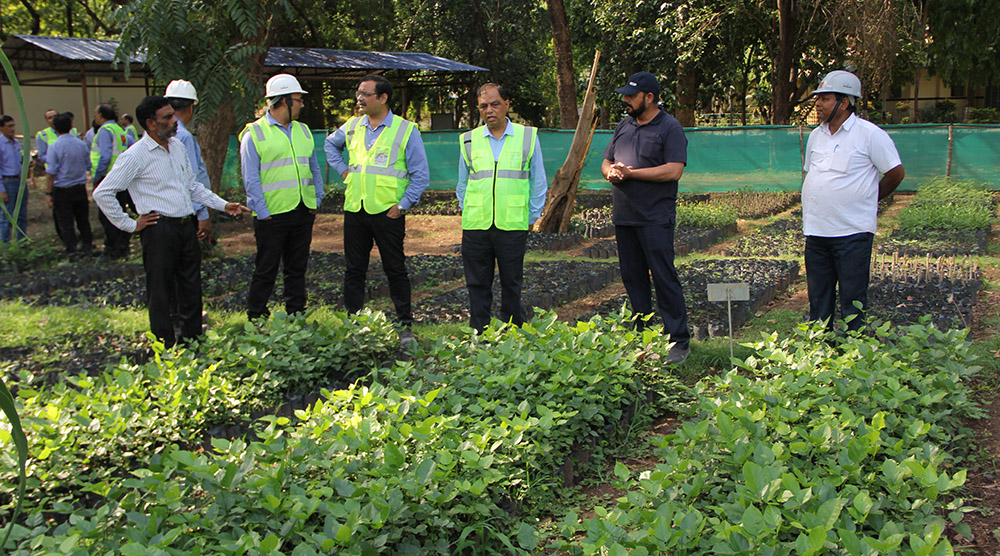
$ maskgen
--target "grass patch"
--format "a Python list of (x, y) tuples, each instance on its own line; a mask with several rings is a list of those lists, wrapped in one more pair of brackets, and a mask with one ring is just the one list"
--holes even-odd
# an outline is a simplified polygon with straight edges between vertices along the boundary
[(144, 310), (106, 307), (96, 308), (66, 307), (33, 307), (24, 305), (17, 301), (1, 301), (0, 312), (6, 315), (0, 321), (0, 343), (6, 346), (32, 346), (38, 344), (40, 338), (64, 336), (76, 336), (97, 332), (126, 336), (145, 332), (148, 328), (148, 313)]

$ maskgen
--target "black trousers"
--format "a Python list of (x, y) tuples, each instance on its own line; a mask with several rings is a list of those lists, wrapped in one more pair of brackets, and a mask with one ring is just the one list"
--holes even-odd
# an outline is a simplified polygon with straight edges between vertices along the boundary
[(254, 272), (249, 289), (247, 315), (253, 319), (270, 314), (267, 305), (273, 292), (279, 264), (283, 264), (285, 309), (288, 314), (302, 313), (307, 303), (305, 280), (315, 216), (301, 203), (295, 210), (273, 215), (267, 220), (254, 219), (254, 232), (257, 249)]
[(176, 303), (178, 308), (180, 324), (180, 340), (198, 337), (202, 328), (202, 294), (200, 274), (201, 251), (197, 238), (197, 224), (193, 217), (182, 219), (167, 218), (161, 216), (154, 225), (145, 228), (139, 232), (143, 253), (143, 264), (145, 269), (150, 327), (154, 335), (163, 341), (166, 347), (174, 346), (176, 340), (172, 318), (172, 292), (177, 291)]
[(53, 213), (56, 229), (67, 251), (72, 253), (76, 251), (78, 239), (76, 230), (79, 229), (79, 241), (83, 250), (87, 251), (91, 249), (93, 240), (92, 231), (89, 219), (89, 203), (85, 184), (81, 183), (70, 187), (57, 187), (52, 190)]
[[(131, 234), (121, 230), (113, 225), (103, 212), (99, 212), (99, 221), (104, 231), (105, 237), (105, 254), (113, 258), (125, 257), (129, 254)], [(122, 209), (127, 210), (130, 208), (135, 213), (135, 206), (128, 192), (122, 191), (115, 195)]]
[[(851, 315), (857, 315), (848, 325), (849, 330), (859, 330), (865, 322), (864, 313), (868, 305), (867, 299), (873, 243), (873, 233), (860, 233), (841, 237), (829, 237), (807, 236), (804, 254), (810, 310), (810, 320), (827, 320), (834, 316), (838, 288), (840, 300), (841, 317), (845, 319)], [(855, 300), (861, 304), (861, 311), (853, 305)]]
[(487, 230), (463, 230), (462, 239), (462, 257), (469, 297), (470, 317), (470, 326), (480, 334), (490, 322), (490, 314), (493, 297), (492, 290), (495, 265), (499, 270), (501, 294), (500, 320), (521, 326), (527, 318), (521, 300), (523, 273), (523, 265), (528, 231), (504, 231), (492, 226)]
[(634, 313), (645, 315), (652, 311), (650, 276), (656, 291), (657, 311), (664, 323), (664, 329), (679, 348), (688, 348), (690, 340), (685, 301), (681, 284), (674, 263), (674, 224), (648, 226), (616, 226), (615, 231), (622, 279)]
[(406, 327), (412, 324), (411, 285), (405, 263), (405, 257), (403, 245), (405, 234), (405, 215), (395, 219), (388, 218), (387, 211), (372, 215), (362, 210), (357, 212), (344, 211), (344, 249), (345, 259), (344, 300), (347, 311), (353, 313), (361, 310), (364, 306), (365, 284), (373, 244), (378, 247), (383, 269), (388, 280), (390, 295), (395, 307), (399, 323)]

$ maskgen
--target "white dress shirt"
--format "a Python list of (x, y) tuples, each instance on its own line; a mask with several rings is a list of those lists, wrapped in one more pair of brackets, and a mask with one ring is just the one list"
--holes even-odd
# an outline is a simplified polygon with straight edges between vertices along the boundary
[(93, 193), (94, 200), (113, 225), (126, 232), (134, 232), (137, 222), (123, 211), (115, 197), (118, 192), (128, 190), (139, 214), (146, 214), (153, 211), (167, 217), (184, 217), (194, 214), (192, 200), (217, 210), (225, 210), (226, 201), (197, 182), (187, 153), (182, 143), (173, 136), (168, 141), (169, 151), (146, 134), (135, 144), (119, 156), (112, 169)]
[(805, 236), (842, 237), (864, 232), (876, 233), (879, 176), (900, 165), (900, 158), (893, 142), (886, 132), (875, 125), (852, 114), (833, 135), (825, 122), (810, 133), (805, 154), (804, 169), (807, 173), (802, 186), (803, 230)]

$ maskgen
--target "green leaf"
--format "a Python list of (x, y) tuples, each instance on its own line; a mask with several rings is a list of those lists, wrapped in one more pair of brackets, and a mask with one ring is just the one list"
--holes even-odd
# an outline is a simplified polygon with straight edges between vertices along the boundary
[(764, 520), (763, 515), (755, 506), (751, 505), (744, 512), (742, 518), (742, 527), (749, 533), (751, 540), (758, 538), (761, 534), (767, 530), (767, 526)]
[(520, 547), (526, 550), (534, 550), (538, 543), (538, 536), (536, 530), (526, 523), (522, 523), (518, 531), (517, 536), (518, 543)]
[(405, 462), (405, 457), (402, 451), (393, 444), (387, 443), (384, 447), (384, 460), (387, 465), (399, 469)]

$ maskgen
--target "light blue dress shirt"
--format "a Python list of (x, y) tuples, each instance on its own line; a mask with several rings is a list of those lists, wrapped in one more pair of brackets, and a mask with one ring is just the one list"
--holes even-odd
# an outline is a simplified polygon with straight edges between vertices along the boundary
[[(529, 225), (533, 225), (536, 220), (540, 217), (545, 203), (548, 186), (540, 145), (540, 140), (536, 138), (535, 145), (529, 164), (529, 180), (530, 184), (529, 203)], [(487, 126), (481, 126), (483, 136), (487, 138), (493, 154), (494, 160), (497, 161), (508, 136), (513, 136), (513, 128), (509, 119), (507, 119), (507, 125), (503, 134), (500, 139), (495, 138)], [(464, 197), (468, 183), (469, 171), (464, 156), (459, 155), (458, 182), (456, 189), (456, 194), (459, 200), (460, 208), (464, 207)]]
[[(202, 184), (206, 189), (211, 189), (209, 177), (207, 173), (207, 168), (201, 154), (201, 150), (199, 145), (194, 137), (182, 121), (178, 119), (176, 137), (184, 145), (191, 163), (195, 176), (195, 181)], [(207, 208), (196, 202), (194, 204), (194, 211), (198, 221), (207, 220), (209, 216)], [(126, 134), (132, 138), (131, 130)]]
[(69, 134), (62, 134), (48, 148), (46, 167), (46, 173), (54, 176), (53, 187), (59, 188), (75, 186), (86, 182), (86, 174), (90, 168), (89, 148), (82, 140)]
[[(425, 149), (418, 129), (415, 126), (408, 140), (405, 150), (405, 160), (410, 181), (402, 198), (398, 203), (402, 209), (406, 210), (418, 204), (422, 194), (429, 185), (429, 169)], [(349, 153), (346, 148), (346, 123), (326, 138), (324, 147), (328, 164), (336, 171), (337, 175), (341, 175), (348, 170), (349, 160)], [(365, 127), (365, 147), (370, 150), (382, 132), (392, 125), (393, 114), (390, 109), (388, 114), (375, 129), (370, 128), (368, 115), (363, 115), (358, 125)]]
[[(247, 207), (256, 212), (257, 218), (262, 220), (271, 216), (264, 199), (260, 173), (260, 156), (252, 139), (252, 131), (243, 135), (240, 147), (240, 155), (244, 185), (247, 195)], [(313, 177), (316, 194), (317, 208), (321, 205), (324, 194), (324, 184), (317, 155), (314, 149), (310, 162), (310, 167)], [(268, 111), (264, 116), (269, 125), (278, 126), (291, 141), (291, 122), (289, 126), (282, 126), (277, 121)]]
[(0, 135), (0, 175), (5, 176), (21, 176), (22, 156), (21, 143), (15, 139), (8, 139), (6, 136)]

